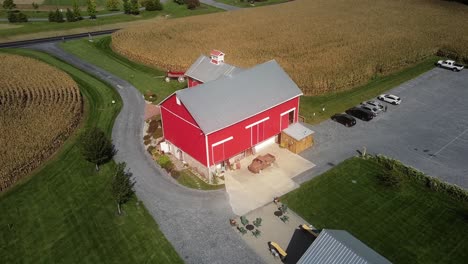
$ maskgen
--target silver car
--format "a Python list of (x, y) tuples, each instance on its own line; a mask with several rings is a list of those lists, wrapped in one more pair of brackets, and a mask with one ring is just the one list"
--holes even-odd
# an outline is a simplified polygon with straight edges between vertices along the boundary
[(374, 108), (376, 108), (382, 110), (384, 109), (384, 105), (377, 101), (371, 100), (370, 101), (362, 102), (361, 105), (368, 105)]
[(377, 116), (378, 113), (382, 111), (382, 110), (376, 107), (371, 106), (372, 105), (367, 105), (362, 105), (359, 107), (368, 111), (372, 112), (372, 113), (374, 117)]

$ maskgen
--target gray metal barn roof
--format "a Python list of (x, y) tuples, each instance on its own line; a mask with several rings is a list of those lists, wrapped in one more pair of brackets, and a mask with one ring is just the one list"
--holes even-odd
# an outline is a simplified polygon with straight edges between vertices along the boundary
[(356, 238), (344, 230), (334, 230), (324, 229), (319, 235), (297, 263), (298, 264), (362, 264), (366, 263), (385, 264), (391, 263), (391, 262), (373, 250)]
[(303, 94), (294, 82), (280, 66), (276, 61), (272, 60), (243, 71), (235, 75), (229, 77), (225, 77), (190, 88), (177, 91), (176, 95), (185, 106), (205, 134), (211, 133), (243, 120)]
[(186, 72), (185, 75), (191, 77), (195, 79), (203, 82), (207, 82), (215, 80), (221, 77), (230, 76), (238, 73), (242, 71), (242, 69), (228, 64), (223, 62), (218, 65), (211, 63), (211, 58), (201, 55), (190, 67)]

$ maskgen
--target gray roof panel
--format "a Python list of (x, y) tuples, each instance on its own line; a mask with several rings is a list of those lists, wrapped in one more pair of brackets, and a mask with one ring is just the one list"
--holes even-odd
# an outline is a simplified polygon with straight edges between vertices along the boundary
[(211, 63), (210, 58), (203, 55), (201, 55), (190, 67), (185, 73), (185, 75), (193, 78), (202, 82), (207, 82), (215, 80), (221, 77), (231, 76), (238, 73), (242, 71), (242, 69), (228, 64), (223, 62), (218, 65)]
[(209, 134), (269, 109), (286, 101), (302, 95), (301, 91), (295, 83), (279, 65), (276, 61), (272, 60), (243, 71), (235, 75), (229, 77), (225, 77), (190, 88), (177, 91), (176, 95), (190, 113), (205, 134)]
[(296, 140), (299, 141), (310, 135), (314, 133), (313, 131), (301, 124), (297, 122), (291, 125), (287, 128), (282, 131)]
[(297, 263), (298, 264), (359, 264), (365, 264), (369, 263), (378, 264), (390, 264), (391, 262), (373, 250), (356, 238), (344, 230), (332, 230), (324, 229), (314, 241)]

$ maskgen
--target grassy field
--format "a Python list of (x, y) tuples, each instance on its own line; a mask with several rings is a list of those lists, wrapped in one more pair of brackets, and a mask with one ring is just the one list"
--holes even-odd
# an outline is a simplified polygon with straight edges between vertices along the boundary
[[(304, 117), (307, 123), (315, 124), (330, 118), (333, 114), (343, 112), (347, 109), (382, 93), (416, 77), (421, 74), (435, 67), (434, 64), (440, 58), (436, 57), (430, 57), (417, 65), (387, 76), (382, 77), (378, 77), (366, 84), (362, 86), (346, 91), (318, 96), (305, 96), (301, 97), (300, 111), (300, 115)], [(325, 111), (321, 110), (325, 107)]]
[(110, 47), (111, 38), (108, 36), (97, 39), (92, 43), (86, 40), (82, 40), (68, 41), (61, 44), (62, 48), (71, 53), (110, 72), (126, 80), (131, 83), (143, 94), (148, 91), (156, 93), (158, 98), (155, 102), (159, 102), (175, 91), (184, 87), (187, 84), (180, 83), (175, 80), (168, 83), (164, 81), (165, 72), (160, 70), (154, 69), (131, 61), (113, 52)]
[(255, 2), (254, 6), (250, 4), (248, 0), (241, 1), (239, 0), (215, 0), (215, 1), (226, 4), (241, 7), (257, 7), (281, 3), (288, 2), (288, 0), (267, 0), (260, 2)]
[(1, 53), (0, 58), (2, 66), (0, 73), (0, 125), (0, 144), (5, 151), (0, 151), (0, 158), (2, 162), (0, 168), (0, 192), (12, 185), (19, 179), (38, 166), (58, 149), (61, 145), (74, 131), (80, 121), (82, 113), (82, 100), (77, 83), (68, 75), (52, 66), (37, 60), (26, 57)]
[[(164, 11), (143, 11), (139, 16), (127, 15), (119, 15), (99, 18), (94, 20), (85, 19), (81, 21), (69, 23), (32, 22), (17, 24), (21, 27), (10, 28), (6, 27), (2, 29), (1, 25), (6, 25), (10, 24), (6, 22), (0, 23), (0, 41), (4, 41), (9, 39), (9, 37), (26, 34), (41, 32), (67, 30), (81, 28), (86, 32), (107, 29), (105, 26), (117, 23), (141, 21), (159, 17), (161, 20), (163, 16), (167, 15), (171, 18), (174, 18), (212, 13), (221, 11), (219, 9), (205, 5), (201, 5), (201, 7), (195, 10), (189, 10), (183, 5), (179, 5), (169, 0), (164, 6)], [(111, 28), (120, 28), (123, 26), (119, 25)], [(86, 12), (82, 12), (82, 15), (86, 15)], [(145, 26), (144, 24), (139, 27)]]
[(430, 191), (427, 187), (407, 181), (403, 183), (399, 190), (386, 187), (378, 183), (376, 176), (383, 171), (382, 167), (372, 161), (355, 158), (347, 160), (320, 176), (304, 184), (298, 189), (283, 197), (282, 201), (317, 228), (342, 229), (346, 230), (394, 263), (464, 263), (468, 257), (468, 202), (459, 202), (444, 194)]
[[(43, 11), (45, 10), (37, 11), (33, 11), (27, 10), (29, 11), (22, 11), (24, 10), (20, 11), (25, 14), (30, 18), (48, 18), (49, 11)], [(116, 11), (100, 10), (95, 13), (98, 15), (106, 14), (111, 13), (115, 13), (119, 11)], [(6, 18), (8, 17), (8, 13), (6, 10), (2, 9), (0, 11), (0, 18)], [(82, 9), (81, 13), (83, 17), (87, 15), (86, 9)], [(65, 15), (66, 9), (63, 9), (64, 19), (66, 19)], [(55, 7), (51, 7), (50, 11), (51, 10), (56, 11)]]
[[(7, 192), (0, 195), (0, 255), (3, 263), (183, 263), (174, 250), (159, 230), (157, 225), (142, 204), (133, 199), (124, 206), (124, 216), (117, 216), (115, 204), (111, 198), (110, 189), (111, 171), (115, 163), (104, 165), (97, 174), (93, 165), (83, 160), (76, 145), (77, 138), (72, 136), (52, 159), (33, 175)], [(121, 102), (117, 93), (110, 87), (90, 76), (60, 61), (42, 53), (26, 50), (15, 50), (14, 53), (36, 57), (49, 63), (70, 74), (80, 86), (82, 94), (86, 97), (84, 127), (98, 126), (110, 134), (114, 120), (121, 107)], [(112, 104), (111, 100), (116, 100), (118, 104)]]
[(348, 90), (366, 83), (377, 76), (385, 76), (417, 64), (441, 50), (449, 51), (468, 61), (468, 27), (453, 26), (453, 20), (461, 25), (468, 24), (468, 6), (452, 2), (436, 0), (407, 0), (403, 1), (369, 0), (348, 1), (344, 0), (296, 0), (288, 3), (257, 8), (249, 8), (236, 11), (174, 20), (154, 21), (152, 25), (144, 28), (132, 26), (113, 34), (112, 46), (115, 51), (127, 57), (157, 68), (176, 68), (187, 69), (200, 54), (206, 54), (212, 49), (218, 49), (226, 53), (225, 62), (242, 67), (249, 67), (275, 58), (298, 85), (306, 95), (320, 95)]
[(214, 190), (221, 189), (225, 187), (224, 184), (220, 185), (214, 185), (206, 183), (188, 170), (182, 170), (176, 180), (180, 183), (180, 184), (193, 189), (204, 190)]

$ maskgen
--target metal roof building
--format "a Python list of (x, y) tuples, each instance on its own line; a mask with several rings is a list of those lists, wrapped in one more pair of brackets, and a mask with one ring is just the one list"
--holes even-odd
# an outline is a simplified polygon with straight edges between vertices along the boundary
[(195, 79), (204, 83), (215, 80), (221, 77), (230, 76), (234, 75), (242, 71), (242, 69), (228, 64), (223, 62), (219, 64), (212, 63), (210, 58), (202, 54), (190, 67), (185, 73), (185, 75)]
[(346, 231), (342, 230), (334, 230), (324, 229), (315, 240), (303, 255), (297, 263), (300, 264), (363, 264), (369, 263), (382, 264), (392, 263), (390, 261), (383, 257)]
[(214, 132), (264, 111), (293, 98), (301, 96), (302, 92), (294, 82), (280, 66), (275, 60), (272, 60), (243, 71), (233, 76), (222, 78), (187, 89), (180, 90), (176, 92), (177, 98), (183, 103), (203, 132), (207, 134)]

